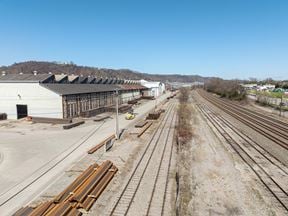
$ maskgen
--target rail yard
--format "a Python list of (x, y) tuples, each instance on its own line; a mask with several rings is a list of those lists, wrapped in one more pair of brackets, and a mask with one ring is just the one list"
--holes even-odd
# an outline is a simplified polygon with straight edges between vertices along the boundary
[(286, 215), (288, 211), (288, 188), (287, 149), (288, 143), (287, 130), (288, 126), (287, 122), (276, 117), (268, 116), (260, 112), (253, 111), (233, 102), (221, 99), (202, 90), (192, 92), (197, 112), (199, 112), (212, 129), (216, 135), (231, 153), (247, 166), (249, 172), (253, 172), (256, 180), (264, 189), (263, 193), (264, 199), (271, 200), (272, 210), (276, 215)]
[(0, 0), (1, 13), (0, 58), (0, 216), (288, 216), (288, 42), (288, 1), (209, 0), (203, 1), (148, 1), (38, 1)]
[[(218, 97), (201, 89), (190, 90), (185, 107), (191, 112), (191, 127), (192, 137), (184, 142), (178, 135), (181, 125), (179, 118), (179, 93), (168, 92), (156, 100), (138, 99), (134, 105), (135, 118), (128, 120), (123, 113), (119, 117), (122, 130), (120, 139), (114, 134), (115, 114), (111, 113), (93, 118), (84, 118), (85, 123), (65, 131), (56, 124), (32, 123), (26, 120), (3, 121), (1, 125), (1, 174), (1, 179), (0, 209), (1, 215), (29, 216), (40, 215), (149, 215), (287, 215), (288, 211), (288, 135), (288, 123), (285, 119), (253, 109), (247, 106)], [(40, 139), (45, 141), (45, 145), (37, 146)], [(64, 146), (59, 147), (59, 138)]]

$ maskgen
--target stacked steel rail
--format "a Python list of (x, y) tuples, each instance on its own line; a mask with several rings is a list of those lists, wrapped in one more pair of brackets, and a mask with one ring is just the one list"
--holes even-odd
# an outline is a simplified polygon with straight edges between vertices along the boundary
[(13, 216), (56, 216), (60, 215), (71, 216), (77, 216), (83, 214), (77, 209), (84, 209), (87, 211), (89, 211), (93, 204), (99, 197), (111, 180), (118, 170), (114, 164), (110, 161), (106, 161), (99, 166), (96, 163), (90, 166), (53, 200), (44, 202), (34, 209), (30, 207), (24, 207), (17, 211)]
[[(155, 215), (163, 215), (164, 211), (168, 177), (170, 168), (173, 146), (173, 140), (174, 136), (173, 129), (175, 126), (175, 119), (176, 113), (175, 108), (175, 104), (171, 104), (168, 109), (165, 116), (161, 120), (159, 125), (153, 134), (128, 180), (116, 201), (109, 212), (109, 215), (121, 215), (136, 214), (135, 209), (138, 211), (138, 205), (142, 206), (143, 213), (147, 215), (151, 213), (151, 209)], [(154, 184), (147, 187), (140, 187), (147, 182)], [(154, 208), (155, 200), (157, 200), (157, 209)], [(141, 199), (143, 194), (146, 199)], [(130, 211), (134, 207), (134, 213)]]
[[(75, 142), (69, 151), (69, 152), (62, 157), (60, 159), (56, 160), (59, 155), (58, 155), (50, 160), (40, 167), (37, 171), (43, 168), (49, 164), (52, 163), (52, 165), (39, 175), (35, 178), (31, 178), (32, 180), (19, 190), (11, 195), (10, 196), (10, 191), (15, 187), (16, 187), (22, 183), (20, 182), (18, 183), (0, 195), (0, 198), (6, 195), (7, 193), (9, 197), (4, 200), (5, 201), (0, 202), (0, 207), (6, 205), (8, 205), (9, 201), (16, 197), (24, 191), (29, 189), (29, 187), (40, 179), (42, 178), (54, 168), (62, 162), (79, 148), (89, 139), (101, 128), (104, 123), (104, 121), (99, 125), (97, 125), (97, 127), (92, 129), (88, 134), (82, 137), (81, 136), (81, 141), (79, 144)], [(30, 177), (35, 173), (35, 172), (30, 175)], [(67, 148), (65, 151), (68, 150)]]
[(199, 91), (199, 94), (205, 99), (220, 109), (238, 120), (243, 123), (247, 126), (258, 132), (267, 138), (271, 140), (283, 148), (288, 150), (288, 124), (284, 122), (268, 117), (256, 112), (253, 112), (243, 107), (240, 108), (239, 105), (236, 105), (230, 102), (225, 101), (214, 97), (202, 91)]
[[(288, 187), (286, 183), (288, 182), (288, 169), (276, 158), (249, 137), (241, 132), (237, 131), (237, 129), (230, 123), (222, 117), (214, 112), (206, 106), (198, 105), (198, 107), (201, 112), (211, 124), (226, 141), (232, 148), (240, 157), (250, 168), (273, 196), (278, 202), (283, 209), (288, 213)], [(231, 132), (237, 136), (238, 136), (238, 140), (231, 135)]]

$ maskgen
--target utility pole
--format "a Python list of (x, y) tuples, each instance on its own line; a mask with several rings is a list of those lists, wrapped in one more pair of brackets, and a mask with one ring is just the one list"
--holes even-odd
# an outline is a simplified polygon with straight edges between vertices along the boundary
[(281, 114), (283, 102), (283, 95), (281, 95), (281, 100), (279, 106), (279, 115), (281, 118)]
[(156, 113), (157, 105), (157, 98), (155, 96), (155, 111)]
[(116, 90), (116, 139), (119, 139), (119, 116), (118, 109), (119, 97), (119, 93), (117, 88)]

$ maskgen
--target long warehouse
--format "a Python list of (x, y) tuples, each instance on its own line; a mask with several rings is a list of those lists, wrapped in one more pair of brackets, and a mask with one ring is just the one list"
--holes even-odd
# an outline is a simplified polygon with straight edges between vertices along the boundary
[[(9, 119), (19, 119), (28, 116), (46, 117), (55, 118), (70, 118), (82, 116), (90, 116), (105, 112), (105, 108), (114, 106), (116, 102), (116, 90), (118, 90), (119, 96), (119, 104), (123, 104), (129, 101), (137, 99), (144, 95), (151, 95), (152, 89), (143, 85), (140, 81), (122, 80), (103, 78), (88, 77), (73, 75), (69, 75), (40, 74), (36, 73), (24, 74), (6, 74), (2, 73), (0, 77), (0, 113), (6, 113)], [(161, 91), (160, 96), (165, 90), (163, 88), (164, 84), (160, 84)]]

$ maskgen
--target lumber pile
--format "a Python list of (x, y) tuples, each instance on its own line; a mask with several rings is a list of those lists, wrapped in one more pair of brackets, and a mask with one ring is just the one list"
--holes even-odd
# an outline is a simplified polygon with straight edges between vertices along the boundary
[(95, 163), (91, 165), (81, 174), (65, 189), (53, 200), (44, 202), (35, 208), (34, 209), (28, 206), (20, 209), (13, 216), (45, 216), (43, 215), (56, 216), (62, 215), (69, 216), (80, 216), (83, 214), (77, 209), (84, 209), (88, 212), (92, 206), (99, 197), (109, 183), (112, 179), (118, 170), (116, 166), (110, 161), (104, 161), (100, 166)]

